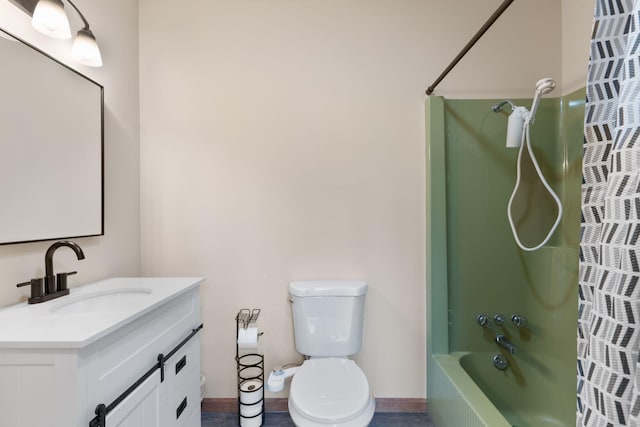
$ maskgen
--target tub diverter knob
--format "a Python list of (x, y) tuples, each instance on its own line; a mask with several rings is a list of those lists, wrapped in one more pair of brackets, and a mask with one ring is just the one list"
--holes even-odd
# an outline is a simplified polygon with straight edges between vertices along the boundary
[(494, 367), (500, 370), (505, 370), (508, 366), (509, 364), (507, 359), (502, 354), (498, 353), (493, 356), (493, 363)]

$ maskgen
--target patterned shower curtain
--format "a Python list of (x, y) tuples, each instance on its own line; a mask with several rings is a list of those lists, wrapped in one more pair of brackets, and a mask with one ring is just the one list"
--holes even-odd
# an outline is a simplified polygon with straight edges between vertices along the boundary
[(640, 426), (640, 153), (640, 0), (597, 0), (592, 38), (587, 90), (583, 168), (581, 240), (580, 246), (578, 345), (577, 426)]

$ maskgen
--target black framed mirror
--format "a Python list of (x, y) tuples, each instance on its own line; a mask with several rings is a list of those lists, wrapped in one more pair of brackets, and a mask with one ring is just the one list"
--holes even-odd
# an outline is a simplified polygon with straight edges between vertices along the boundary
[(2, 62), (0, 69), (0, 168), (0, 244), (20, 243), (45, 240), (104, 235), (104, 179), (103, 175), (104, 151), (104, 87), (28, 43), (0, 28), (0, 55)]

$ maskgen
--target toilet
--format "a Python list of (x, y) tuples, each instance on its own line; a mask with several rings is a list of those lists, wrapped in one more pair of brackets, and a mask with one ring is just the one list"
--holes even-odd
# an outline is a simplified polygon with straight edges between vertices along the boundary
[(290, 416), (297, 427), (364, 427), (369, 425), (375, 410), (375, 402), (366, 377), (354, 361), (348, 358), (361, 350), (364, 314), (364, 303), (368, 284), (363, 281), (296, 281), (289, 284), (289, 293), (291, 297), (296, 351), (308, 357), (298, 369), (292, 379), (288, 402)]

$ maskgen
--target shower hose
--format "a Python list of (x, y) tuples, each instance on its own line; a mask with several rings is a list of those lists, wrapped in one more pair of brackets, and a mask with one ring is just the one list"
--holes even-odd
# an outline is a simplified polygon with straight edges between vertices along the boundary
[[(559, 225), (562, 215), (563, 209), (562, 204), (559, 198), (550, 186), (544, 176), (540, 168), (531, 146), (530, 130), (531, 124), (531, 117), (526, 117), (523, 126), (522, 138), (517, 160), (517, 169), (516, 182), (512, 193), (508, 203), (507, 212), (510, 225), (515, 241), (522, 250), (529, 251), (534, 251), (539, 249), (546, 244)], [(558, 209), (557, 216), (555, 221), (548, 233), (542, 242), (537, 245), (532, 247), (528, 247), (523, 244), (520, 239), (512, 217), (512, 204), (520, 184), (521, 178), (521, 163), (525, 146), (537, 174), (545, 188), (554, 200)]]

